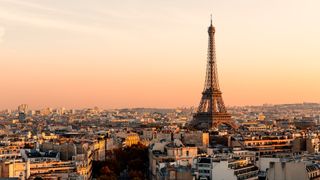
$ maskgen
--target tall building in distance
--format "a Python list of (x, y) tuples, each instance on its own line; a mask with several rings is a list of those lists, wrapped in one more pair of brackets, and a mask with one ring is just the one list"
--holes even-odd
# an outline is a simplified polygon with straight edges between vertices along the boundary
[(27, 112), (28, 110), (28, 105), (26, 104), (22, 104), (18, 106), (18, 118), (20, 122), (25, 121)]
[(218, 128), (218, 126), (222, 124), (227, 125), (234, 129), (237, 127), (233, 120), (232, 121), (231, 116), (227, 111), (222, 98), (222, 93), (219, 86), (218, 77), (216, 57), (215, 44), (215, 28), (212, 24), (212, 18), (211, 23), (208, 29), (209, 39), (208, 45), (207, 64), (205, 83), (200, 104), (195, 115), (194, 115), (190, 125), (196, 129), (203, 130), (208, 130), (214, 128)]
[(18, 112), (21, 112), (26, 113), (28, 109), (28, 105), (26, 104), (22, 104), (18, 106)]

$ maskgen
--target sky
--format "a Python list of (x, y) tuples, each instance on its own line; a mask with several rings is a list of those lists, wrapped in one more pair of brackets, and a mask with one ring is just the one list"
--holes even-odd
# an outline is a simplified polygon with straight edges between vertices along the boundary
[(316, 0), (204, 0), (200, 1), (184, 0), (163, 0), (159, 1), (137, 0), (0, 0), (0, 109), (15, 108), (20, 104), (27, 104), (32, 108), (55, 107), (80, 108), (97, 106), (103, 108), (144, 107), (181, 107), (198, 106), (203, 88), (205, 75), (208, 37), (207, 31), (210, 21), (210, 14), (213, 14), (213, 23), (216, 28), (216, 51), (220, 86), (226, 106), (311, 102), (320, 102), (320, 10), (320, 1)]

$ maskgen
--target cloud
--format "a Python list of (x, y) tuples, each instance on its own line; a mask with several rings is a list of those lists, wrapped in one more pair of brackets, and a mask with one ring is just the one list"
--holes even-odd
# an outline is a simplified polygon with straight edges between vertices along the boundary
[(3, 41), (3, 40), (5, 33), (5, 28), (4, 27), (0, 27), (0, 43), (4, 42)]
[(66, 14), (71, 15), (77, 15), (73, 13), (68, 11), (65, 11), (58, 9), (50, 7), (47, 7), (41, 4), (40, 4), (29, 2), (17, 0), (1, 0), (4, 1), (6, 3), (13, 5), (13, 7), (19, 8), (23, 8), (28, 9), (33, 11), (36, 10), (40, 10), (42, 12), (51, 12), (58, 13), (66, 15)]
[[(101, 23), (98, 23), (91, 19), (87, 19), (83, 20), (82, 16), (82, 14), (78, 14), (71, 11), (65, 11), (63, 10), (45, 6), (46, 5), (16, 0), (0, 0), (0, 20), (10, 21), (15, 23), (22, 24), (26, 24), (42, 28), (46, 28), (64, 30), (74, 32), (86, 33), (89, 34), (105, 35), (106, 26), (102, 26)], [(19, 11), (16, 10), (19, 9)]]
[(55, 20), (50, 18), (43, 18), (32, 16), (25, 14), (25, 15), (14, 13), (12, 13), (9, 11), (2, 10), (0, 6), (0, 19), (1, 19), (18, 22), (20, 23), (24, 23), (40, 27), (49, 28), (53, 28), (62, 30), (66, 30), (75, 32), (88, 33), (102, 34), (104, 33), (103, 29), (95, 26), (91, 26), (72, 22), (70, 21), (59, 20)]
[(30, 2), (22, 0), (0, 0), (0, 21), (6, 21), (14, 25), (26, 25), (33, 28), (41, 28), (66, 31), (102, 37), (109, 37), (120, 33), (124, 28), (126, 20), (131, 20), (133, 17), (124, 15), (116, 10), (110, 9), (104, 6), (95, 4), (89, 6), (88, 11), (84, 12), (82, 8), (86, 5), (85, 0), (82, 3), (79, 7), (70, 6), (74, 3), (67, 3), (68, 7), (64, 3), (45, 1), (36, 1)]

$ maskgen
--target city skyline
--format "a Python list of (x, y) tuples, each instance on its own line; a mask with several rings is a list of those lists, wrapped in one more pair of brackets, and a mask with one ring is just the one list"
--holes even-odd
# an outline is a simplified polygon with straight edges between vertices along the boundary
[(165, 107), (198, 106), (203, 84), (206, 60), (207, 37), (206, 32), (212, 12), (213, 22), (216, 27), (216, 37), (217, 59), (219, 66), (219, 77), (226, 105), (255, 105), (267, 103), (276, 104), (280, 103), (313, 102), (320, 102), (320, 86), (316, 83), (320, 76), (318, 72), (320, 54), (317, 51), (317, 44), (320, 40), (319, 29), (320, 13), (317, 12), (317, 1), (264, 1), (256, 2), (251, 0), (226, 2), (206, 2), (200, 5), (195, 2), (169, 1), (157, 2), (139, 1), (134, 3), (129, 1), (125, 4), (112, 1), (106, 3), (99, 1), (87, 3), (83, 1), (53, 2), (48, 0), (40, 1), (0, 0), (0, 66), (4, 68), (0, 72), (2, 86), (0, 92), (0, 109), (14, 108), (23, 103), (29, 104), (31, 108), (52, 107), (80, 108), (97, 106), (103, 108), (140, 107)]

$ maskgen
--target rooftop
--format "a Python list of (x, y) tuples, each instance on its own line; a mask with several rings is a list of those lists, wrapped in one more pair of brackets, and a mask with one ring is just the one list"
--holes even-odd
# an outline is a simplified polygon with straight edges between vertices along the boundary
[(43, 157), (47, 157), (56, 158), (58, 153), (58, 152), (51, 151), (41, 152), (34, 150), (29, 151), (31, 152), (26, 152), (26, 154), (28, 157), (29, 158)]

